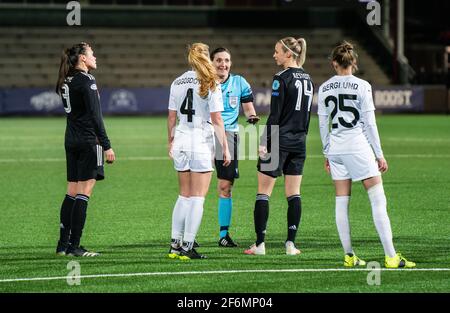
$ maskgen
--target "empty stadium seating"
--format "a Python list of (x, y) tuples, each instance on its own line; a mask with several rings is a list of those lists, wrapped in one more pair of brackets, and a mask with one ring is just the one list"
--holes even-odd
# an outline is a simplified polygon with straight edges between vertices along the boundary
[(255, 87), (269, 87), (273, 76), (279, 69), (275, 64), (272, 57), (275, 41), (286, 36), (303, 36), (308, 42), (307, 60), (304, 67), (312, 76), (314, 81), (319, 84), (334, 74), (327, 58), (334, 44), (343, 39), (356, 42), (360, 58), (360, 76), (374, 84), (381, 85), (389, 84), (390, 80), (377, 64), (374, 59), (364, 48), (358, 45), (358, 41), (338, 29), (286, 29), (268, 30), (238, 29), (213, 29), (209, 28), (195, 29), (129, 29), (65, 27), (61, 28), (0, 28), (0, 40), (3, 52), (0, 58), (0, 87), (53, 87), (57, 77), (61, 53), (63, 49), (81, 41), (89, 42), (95, 51), (98, 67), (94, 74), (100, 86), (109, 87), (158, 87), (169, 86), (175, 77), (188, 68), (185, 55), (187, 43), (198, 42), (205, 42), (213, 49), (219, 46), (225, 46), (231, 50), (233, 57), (233, 72), (242, 74)]

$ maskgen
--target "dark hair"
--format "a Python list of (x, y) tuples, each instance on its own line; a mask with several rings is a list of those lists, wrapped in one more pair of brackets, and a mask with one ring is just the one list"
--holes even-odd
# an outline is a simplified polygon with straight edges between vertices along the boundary
[(219, 47), (217, 48), (210, 53), (210, 58), (212, 62), (214, 59), (214, 57), (217, 53), (226, 52), (231, 56), (231, 54), (229, 50), (227, 48), (223, 47)]
[(354, 67), (352, 68), (353, 72), (355, 72), (358, 68), (356, 63), (357, 61), (358, 56), (354, 49), (354, 47), (352, 43), (346, 41), (342, 41), (341, 43), (334, 48), (330, 57), (332, 61), (336, 61), (342, 68), (347, 68), (350, 66)]
[(84, 42), (80, 43), (75, 45), (70, 48), (65, 48), (62, 54), (60, 66), (58, 79), (56, 85), (56, 93), (60, 94), (60, 90), (63, 83), (68, 74), (74, 70), (78, 62), (79, 55), (86, 53), (86, 50), (90, 45)]

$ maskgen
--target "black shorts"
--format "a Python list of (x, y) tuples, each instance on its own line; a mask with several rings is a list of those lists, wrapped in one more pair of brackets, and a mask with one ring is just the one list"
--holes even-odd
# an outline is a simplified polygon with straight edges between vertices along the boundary
[(215, 154), (215, 165), (217, 173), (217, 178), (227, 180), (233, 183), (235, 179), (239, 178), (238, 163), (238, 153), (239, 137), (238, 133), (230, 132), (226, 132), (228, 145), (230, 153), (232, 160), (229, 166), (223, 166), (223, 155), (221, 146), (216, 137)]
[[(279, 151), (278, 157), (278, 164), (271, 164), (272, 158), (269, 158), (263, 161), (260, 157), (258, 160), (257, 167), (258, 171), (262, 173), (275, 178), (276, 177), (282, 176), (282, 174), (287, 175), (302, 175), (303, 171), (304, 163), (307, 155), (303, 152), (299, 152)], [(268, 167), (268, 170), (262, 169), (261, 168), (262, 163), (263, 164)], [(276, 162), (276, 160), (273, 161)]]
[(67, 177), (67, 181), (71, 182), (86, 181), (91, 179), (102, 180), (104, 179), (104, 163), (103, 148), (99, 145), (85, 144), (87, 145), (67, 146), (65, 147), (66, 153)]

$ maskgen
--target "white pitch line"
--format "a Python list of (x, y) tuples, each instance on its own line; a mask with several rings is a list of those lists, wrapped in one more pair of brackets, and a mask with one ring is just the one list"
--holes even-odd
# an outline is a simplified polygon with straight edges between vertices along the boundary
[(205, 271), (170, 272), (123, 273), (117, 274), (104, 274), (88, 275), (72, 276), (70, 275), (66, 276), (44, 277), (24, 278), (2, 279), (1, 278), (0, 283), (13, 282), (38, 281), (64, 280), (71, 279), (99, 278), (120, 277), (152, 276), (164, 276), (187, 275), (216, 274), (230, 274), (253, 273), (281, 273), (304, 272), (367, 272), (376, 271), (419, 272), (431, 272), (450, 271), (450, 268), (425, 268), (403, 269), (372, 268), (357, 268), (353, 269), (339, 268), (325, 268), (323, 269), (272, 269), (250, 270), (237, 270)]
[[(31, 162), (63, 162), (67, 160), (64, 158), (25, 158), (21, 159), (0, 159), (0, 163), (8, 163)], [(390, 155), (386, 155), (387, 158), (445, 158), (450, 158), (450, 154), (394, 154)], [(122, 157), (117, 159), (117, 161), (139, 161), (170, 160), (169, 157), (163, 156), (139, 156), (135, 157)], [(307, 158), (323, 158), (323, 155), (307, 155)], [(255, 161), (258, 159), (254, 158), (255, 159), (244, 159), (241, 161), (248, 161), (246, 160)]]

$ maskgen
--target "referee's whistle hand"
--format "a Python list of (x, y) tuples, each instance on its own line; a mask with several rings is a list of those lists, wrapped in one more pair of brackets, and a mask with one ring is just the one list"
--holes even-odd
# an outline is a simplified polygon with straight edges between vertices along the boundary
[(111, 148), (105, 151), (106, 160), (106, 163), (111, 164), (115, 161), (115, 154), (112, 148)]

